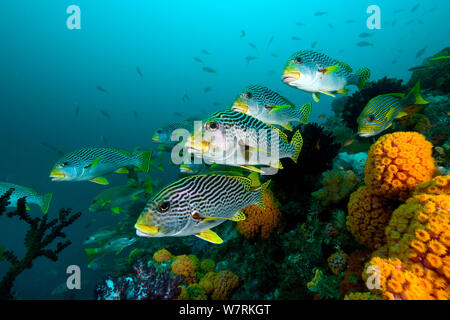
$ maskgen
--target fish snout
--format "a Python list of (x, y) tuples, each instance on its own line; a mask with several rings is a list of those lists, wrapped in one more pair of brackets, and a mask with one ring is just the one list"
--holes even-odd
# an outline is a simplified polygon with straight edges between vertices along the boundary
[(249, 108), (248, 105), (242, 102), (235, 102), (232, 107), (232, 110), (235, 111), (247, 114)]
[(282, 76), (281, 81), (287, 84), (288, 84), (295, 81), (299, 80), (301, 76), (301, 73), (296, 71), (285, 71)]
[(137, 221), (135, 225), (136, 233), (138, 236), (145, 237), (153, 237), (157, 236), (160, 232), (160, 227), (155, 224), (155, 220), (151, 215), (147, 213), (142, 213), (144, 214), (141, 214)]
[(60, 169), (56, 168), (54, 168), (51, 172), (49, 176), (51, 179), (52, 177), (52, 181), (60, 181), (65, 179), (66, 178), (66, 174)]
[(186, 145), (185, 145), (189, 152), (190, 152), (191, 149), (194, 153), (199, 151), (203, 152), (207, 152), (208, 151), (210, 146), (210, 142), (203, 140), (203, 139), (199, 141), (197, 140), (192, 136), (190, 136), (187, 141)]

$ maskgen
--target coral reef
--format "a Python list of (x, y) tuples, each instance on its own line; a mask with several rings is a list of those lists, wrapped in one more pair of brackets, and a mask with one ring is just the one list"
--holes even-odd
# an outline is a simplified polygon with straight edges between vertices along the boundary
[(227, 270), (218, 272), (214, 277), (213, 282), (213, 290), (211, 294), (211, 300), (224, 300), (228, 298), (231, 293), (239, 284), (239, 277), (233, 273)]
[(157, 267), (150, 262), (146, 263), (142, 258), (133, 265), (131, 274), (115, 279), (109, 276), (101, 283), (97, 284), (95, 291), (95, 295), (98, 300), (171, 300), (175, 299), (180, 295), (181, 291), (180, 284), (184, 281), (184, 276), (174, 276), (170, 271), (169, 265), (165, 264)]
[(373, 194), (367, 186), (362, 186), (350, 196), (350, 200), (348, 204), (348, 212), (346, 225), (348, 229), (358, 242), (371, 249), (377, 249), (386, 243), (385, 230), (389, 222), (393, 209), (390, 203), (385, 199)]
[(360, 152), (352, 154), (345, 152), (340, 152), (333, 161), (333, 169), (352, 170), (357, 177), (362, 179), (364, 172), (364, 166), (368, 156), (367, 152)]
[(431, 152), (432, 146), (421, 134), (414, 132), (396, 132), (392, 134), (387, 134), (379, 138), (371, 147), (368, 154), (368, 159), (365, 165), (365, 183), (370, 188), (372, 193), (378, 195), (391, 199), (404, 201), (411, 195), (414, 189), (419, 183), (430, 180), (435, 172), (435, 167)]
[(370, 255), (370, 252), (364, 250), (362, 251), (356, 251), (349, 254), (348, 259), (348, 268), (345, 270), (343, 278), (339, 286), (340, 291), (342, 296), (355, 292), (366, 290), (366, 286), (361, 276), (364, 269), (364, 264)]
[(197, 274), (196, 272), (197, 266), (195, 261), (186, 255), (182, 255), (175, 257), (175, 258), (171, 265), (172, 270), (174, 274), (184, 276), (184, 281), (187, 283), (191, 284), (196, 282), (196, 278)]
[(238, 222), (236, 228), (240, 234), (244, 235), (248, 239), (254, 239), (259, 236), (263, 238), (268, 238), (274, 230), (280, 229), (281, 213), (279, 206), (273, 194), (270, 190), (266, 190), (263, 196), (264, 198), (265, 210), (256, 205), (252, 205), (247, 207), (242, 210), (246, 214), (246, 219)]
[[(70, 225), (74, 222), (81, 216), (80, 212), (71, 215), (71, 209), (61, 209), (58, 218), (48, 221), (49, 215), (45, 215), (41, 218), (33, 218), (26, 210), (26, 201), (24, 197), (17, 201), (17, 209), (5, 215), (10, 218), (17, 217), (29, 225), (29, 228), (25, 236), (24, 243), (26, 247), (26, 253), (20, 260), (13, 251), (7, 250), (3, 247), (2, 258), (10, 263), (10, 267), (3, 277), (0, 282), (0, 299), (12, 299), (13, 295), (12, 290), (15, 279), (25, 270), (31, 268), (35, 259), (42, 256), (47, 258), (53, 261), (57, 261), (59, 253), (71, 244), (70, 240), (63, 242), (58, 242), (55, 249), (47, 248), (58, 238), (64, 238), (67, 236), (61, 231)], [(0, 216), (5, 212), (8, 205), (10, 197), (14, 189), (11, 189), (0, 197)]]
[(326, 207), (332, 204), (337, 204), (348, 197), (350, 193), (354, 191), (355, 188), (360, 181), (350, 169), (346, 171), (333, 169), (325, 172), (322, 175), (322, 183), (324, 187), (312, 193), (313, 198), (319, 201), (319, 202), (322, 207)]
[(161, 263), (165, 262), (171, 259), (172, 257), (169, 251), (164, 248), (163, 248), (154, 253), (153, 258), (156, 262)]
[(347, 267), (348, 259), (348, 255), (341, 250), (340, 250), (330, 255), (327, 260), (328, 264), (328, 266), (333, 273), (333, 274), (337, 275), (341, 275), (342, 271), (343, 273)]

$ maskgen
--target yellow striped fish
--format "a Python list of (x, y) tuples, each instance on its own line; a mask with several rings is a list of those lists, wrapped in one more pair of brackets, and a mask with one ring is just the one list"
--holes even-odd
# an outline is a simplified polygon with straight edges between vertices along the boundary
[(135, 224), (136, 234), (142, 237), (152, 237), (185, 236), (194, 235), (204, 240), (218, 244), (224, 241), (210, 229), (228, 220), (237, 221), (245, 220), (246, 216), (241, 210), (247, 206), (255, 204), (264, 208), (263, 194), (271, 180), (261, 184), (257, 174), (253, 172), (248, 177), (227, 175), (194, 175), (179, 180), (164, 188), (149, 201)]
[[(18, 200), (25, 197), (27, 204), (31, 203), (39, 206), (45, 215), (48, 211), (52, 197), (52, 192), (44, 195), (40, 195), (34, 190), (28, 187), (23, 186), (7, 182), (0, 182), (0, 196), (4, 194), (13, 187), (14, 190), (10, 197), (8, 207), (16, 207)], [(29, 208), (27, 205), (27, 211)]]
[(403, 117), (408, 114), (401, 110), (413, 104), (428, 104), (428, 102), (423, 99), (420, 94), (420, 84), (418, 81), (408, 95), (401, 93), (394, 93), (379, 95), (370, 100), (363, 110), (357, 120), (358, 124), (358, 134), (363, 137), (370, 137), (378, 134), (389, 128), (392, 124), (393, 120)]

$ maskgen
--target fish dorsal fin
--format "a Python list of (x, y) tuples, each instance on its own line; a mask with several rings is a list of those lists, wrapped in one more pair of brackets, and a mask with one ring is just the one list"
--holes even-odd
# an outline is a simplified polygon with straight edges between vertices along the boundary
[(353, 71), (351, 67), (347, 64), (339, 60), (335, 59), (334, 59), (344, 70), (350, 73), (354, 72)]
[(109, 183), (107, 179), (103, 177), (97, 177), (95, 178), (89, 180), (89, 181), (99, 184), (104, 185), (108, 185)]
[(201, 232), (194, 235), (204, 240), (215, 244), (219, 244), (223, 243), (223, 241), (214, 231), (210, 230), (206, 230), (206, 231)]
[(391, 96), (399, 98), (403, 98), (401, 99), (405, 98), (405, 94), (403, 93), (391, 93), (387, 94), (382, 94), (378, 96)]
[(261, 184), (258, 173), (254, 172), (253, 172), (249, 174), (248, 179), (250, 179), (250, 188), (255, 189), (253, 188), (258, 188)]

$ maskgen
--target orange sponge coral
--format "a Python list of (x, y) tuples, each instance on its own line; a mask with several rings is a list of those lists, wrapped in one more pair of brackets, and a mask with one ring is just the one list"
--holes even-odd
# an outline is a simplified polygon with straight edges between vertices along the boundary
[[(450, 195), (417, 194), (411, 198), (393, 212), (391, 220), (386, 230), (387, 239), (389, 247), (389, 257), (398, 258), (406, 264), (410, 270), (418, 276), (428, 279), (433, 284), (433, 295), (437, 300), (450, 295)], [(432, 189), (436, 193), (440, 192), (436, 189)]]
[(172, 262), (171, 267), (174, 274), (179, 275), (183, 275), (185, 278), (184, 282), (191, 284), (195, 282), (196, 280), (196, 263), (186, 255), (181, 255), (176, 257), (176, 259)]
[(341, 250), (336, 252), (329, 256), (328, 260), (327, 258), (328, 265), (331, 271), (336, 275), (340, 275), (346, 269), (348, 260), (348, 255), (346, 254)]
[(213, 281), (213, 285), (214, 289), (211, 295), (211, 300), (224, 300), (228, 298), (234, 289), (238, 286), (239, 282), (239, 277), (230, 271), (225, 270), (217, 273)]
[(438, 176), (427, 182), (421, 184), (417, 186), (415, 190), (414, 195), (425, 193), (427, 194), (442, 195), (450, 195), (450, 175), (446, 175), (448, 176)]
[(377, 257), (373, 257), (366, 265), (366, 269), (363, 273), (362, 276), (365, 282), (374, 286), (369, 288), (371, 292), (385, 299), (392, 300), (427, 300), (431, 299), (432, 285), (428, 280), (419, 277), (413, 273), (405, 269), (405, 267), (399, 259), (385, 259)]
[(415, 188), (419, 183), (427, 181), (431, 179), (435, 171), (435, 165), (432, 156), (432, 144), (425, 140), (424, 136), (416, 132), (397, 132), (385, 135), (379, 138), (370, 148), (365, 166), (365, 183), (371, 189), (374, 194), (391, 199), (404, 201), (411, 195)]
[(240, 221), (238, 222), (236, 227), (239, 233), (243, 235), (248, 239), (254, 239), (259, 235), (263, 238), (268, 238), (273, 231), (280, 226), (281, 212), (271, 191), (266, 190), (264, 194), (264, 203), (266, 208), (265, 210), (255, 205), (249, 206), (242, 210), (246, 216), (246, 220)]
[(392, 212), (392, 208), (388, 202), (384, 198), (374, 195), (368, 187), (364, 186), (351, 194), (349, 203), (348, 204), (348, 213), (346, 222), (347, 228), (353, 235), (358, 242), (371, 249), (376, 249), (382, 246), (386, 241), (386, 239), (384, 231), (389, 222)]
[(153, 258), (156, 262), (161, 263), (162, 263), (171, 259), (172, 257), (171, 253), (167, 250), (164, 248), (163, 248), (154, 253)]

